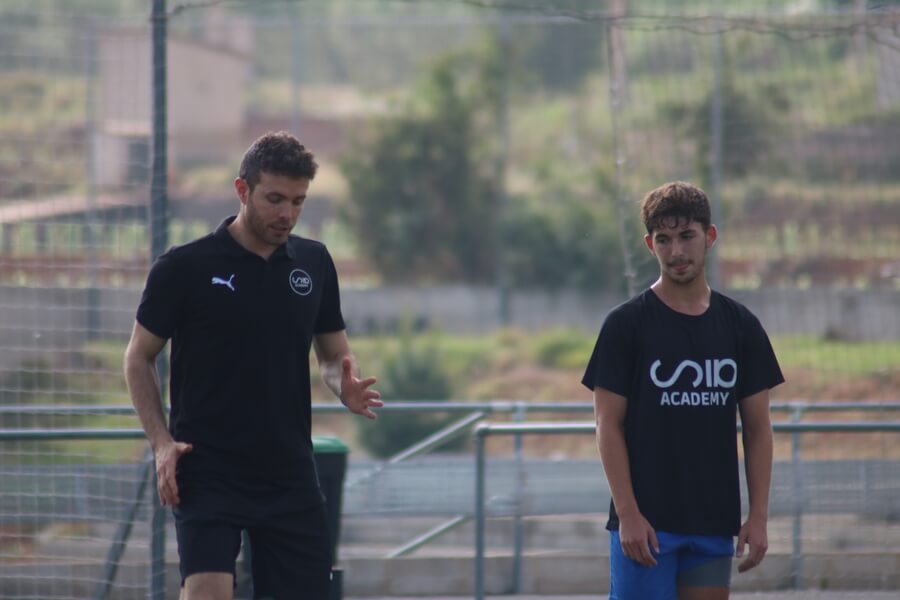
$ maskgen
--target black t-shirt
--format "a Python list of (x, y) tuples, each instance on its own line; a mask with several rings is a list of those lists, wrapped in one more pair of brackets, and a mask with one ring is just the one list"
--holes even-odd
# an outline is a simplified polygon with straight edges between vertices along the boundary
[(266, 260), (242, 247), (228, 232), (231, 216), (212, 234), (166, 252), (152, 265), (137, 313), (137, 321), (154, 335), (171, 339), (170, 430), (175, 440), (193, 443), (193, 451), (180, 459), (178, 466), (179, 487), (188, 487), (199, 481), (226, 480), (249, 490), (271, 484), (296, 490), (292, 504), (321, 502), (312, 456), (309, 355), (314, 334), (344, 330), (336, 271), (330, 255), (323, 244), (293, 235)]
[[(604, 322), (582, 383), (592, 391), (596, 386), (627, 398), (624, 430), (633, 487), (639, 509), (655, 529), (675, 533), (706, 535), (736, 535), (740, 527), (740, 494), (736, 429), (736, 413), (739, 400), (780, 384), (784, 380), (768, 338), (757, 318), (741, 304), (717, 292), (712, 292), (708, 310), (698, 317), (677, 312), (663, 303), (651, 289), (612, 310)], [(614, 530), (620, 525), (612, 501), (607, 529)]]

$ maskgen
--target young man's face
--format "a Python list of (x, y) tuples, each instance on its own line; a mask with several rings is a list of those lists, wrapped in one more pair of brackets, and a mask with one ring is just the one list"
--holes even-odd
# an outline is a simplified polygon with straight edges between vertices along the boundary
[(686, 285), (692, 282), (704, 273), (705, 257), (708, 250), (715, 242), (717, 235), (716, 227), (711, 224), (705, 233), (701, 224), (684, 218), (672, 218), (664, 220), (652, 233), (645, 236), (645, 241), (649, 249), (659, 262), (661, 277), (674, 283)]
[(272, 247), (277, 247), (286, 242), (300, 215), (310, 183), (309, 179), (301, 178), (297, 179), (263, 172), (259, 181), (251, 192), (246, 181), (240, 178), (235, 181), (235, 186), (242, 205), (241, 209), (250, 232), (261, 244)]

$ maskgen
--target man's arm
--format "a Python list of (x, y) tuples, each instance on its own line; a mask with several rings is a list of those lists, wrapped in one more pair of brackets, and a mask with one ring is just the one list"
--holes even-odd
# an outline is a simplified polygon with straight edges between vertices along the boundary
[(155, 335), (136, 322), (134, 326), (132, 336), (125, 352), (124, 365), (125, 377), (131, 400), (137, 412), (154, 454), (157, 472), (160, 501), (163, 506), (175, 506), (179, 501), (177, 485), (175, 479), (175, 467), (179, 457), (193, 448), (188, 444), (175, 442), (168, 431), (162, 405), (158, 373), (156, 367), (156, 358), (165, 345), (166, 340)]
[(368, 388), (376, 382), (376, 377), (359, 378), (359, 368), (350, 350), (345, 329), (340, 331), (318, 334), (314, 338), (314, 348), (324, 382), (350, 411), (374, 419), (378, 416), (370, 409), (383, 406), (379, 392)]
[(602, 462), (620, 524), (619, 535), (622, 548), (626, 556), (646, 566), (656, 566), (656, 561), (651, 552), (651, 548), (658, 553), (659, 547), (654, 529), (640, 512), (634, 493), (624, 432), (624, 424), (627, 405), (627, 398), (598, 387), (594, 387), (594, 398), (597, 441)]
[(739, 572), (745, 572), (761, 563), (767, 551), (767, 530), (768, 508), (773, 456), (773, 436), (769, 410), (769, 391), (765, 390), (741, 400), (739, 405), (741, 417), (746, 476), (749, 499), (749, 514), (739, 533), (737, 547), (737, 556), (743, 556), (745, 544), (749, 543), (750, 547), (749, 555), (738, 567)]

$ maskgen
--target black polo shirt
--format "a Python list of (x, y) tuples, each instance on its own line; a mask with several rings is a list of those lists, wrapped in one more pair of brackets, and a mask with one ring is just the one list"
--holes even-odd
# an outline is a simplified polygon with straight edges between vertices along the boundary
[(170, 430), (175, 440), (193, 443), (193, 451), (178, 462), (178, 486), (200, 480), (225, 478), (251, 485), (271, 483), (309, 490), (309, 500), (321, 500), (312, 459), (309, 354), (315, 334), (344, 330), (337, 276), (331, 257), (323, 244), (293, 235), (266, 260), (240, 246), (227, 229), (234, 217), (228, 218), (212, 234), (166, 252), (152, 265), (137, 315), (137, 321), (156, 336), (171, 339)]

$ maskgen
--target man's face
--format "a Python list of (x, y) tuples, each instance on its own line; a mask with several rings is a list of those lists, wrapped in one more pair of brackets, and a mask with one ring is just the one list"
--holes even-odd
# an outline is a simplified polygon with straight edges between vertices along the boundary
[(241, 201), (243, 213), (250, 232), (258, 242), (266, 246), (277, 247), (286, 242), (300, 215), (310, 183), (309, 179), (301, 178), (297, 179), (263, 172), (260, 180), (251, 192), (246, 182), (241, 179), (236, 180), (235, 186)]
[(673, 217), (665, 220), (651, 233), (645, 236), (645, 241), (649, 249), (659, 262), (661, 276), (674, 283), (685, 285), (691, 283), (704, 272), (706, 252), (715, 242), (717, 235), (716, 227), (711, 224), (705, 233), (701, 224), (684, 218)]

